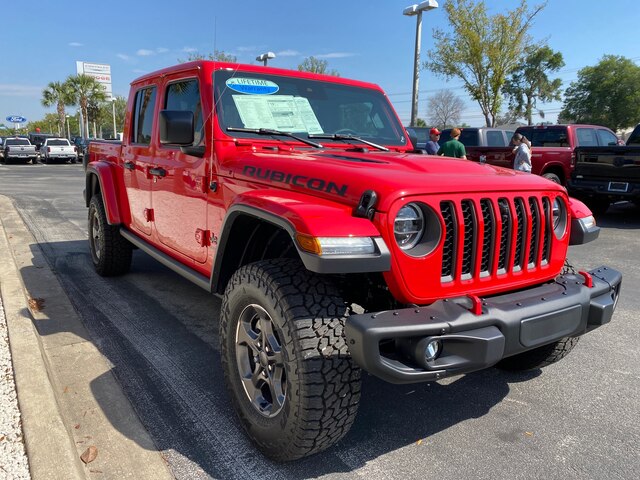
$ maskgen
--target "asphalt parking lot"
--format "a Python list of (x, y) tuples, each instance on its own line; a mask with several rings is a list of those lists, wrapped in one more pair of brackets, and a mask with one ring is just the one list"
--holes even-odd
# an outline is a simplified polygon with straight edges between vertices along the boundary
[[(112, 372), (151, 438), (154, 445), (161, 453), (175, 478), (347, 478), (532, 479), (629, 479), (640, 478), (640, 401), (640, 354), (638, 350), (640, 299), (640, 262), (636, 253), (640, 244), (640, 208), (630, 204), (617, 204), (597, 220), (603, 229), (597, 242), (569, 250), (573, 265), (582, 269), (608, 265), (624, 272), (622, 295), (613, 322), (585, 336), (568, 358), (541, 371), (515, 375), (492, 369), (435, 383), (395, 386), (365, 375), (359, 415), (352, 430), (337, 446), (319, 455), (290, 464), (275, 464), (261, 455), (244, 436), (225, 394), (217, 348), (217, 329), (220, 301), (136, 251), (132, 271), (124, 277), (105, 279), (93, 273), (86, 237), (86, 209), (82, 200), (83, 174), (81, 165), (0, 165), (0, 194), (10, 198), (35, 241), (29, 247), (42, 253), (80, 318), (90, 340), (110, 364)], [(41, 336), (56, 333), (51, 325), (38, 327)], [(90, 392), (100, 387), (100, 376), (92, 379)], [(105, 403), (101, 407), (108, 419), (112, 409)]]

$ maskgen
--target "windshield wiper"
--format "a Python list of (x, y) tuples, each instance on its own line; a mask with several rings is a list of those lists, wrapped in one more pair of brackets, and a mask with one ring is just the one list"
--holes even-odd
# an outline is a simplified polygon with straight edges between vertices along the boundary
[(253, 133), (262, 135), (284, 136), (289, 137), (316, 148), (323, 148), (323, 145), (300, 137), (288, 132), (277, 130), (261, 128), (257, 129), (234, 127), (227, 127), (226, 130), (232, 132), (234, 131), (239, 132)]
[(365, 144), (382, 151), (389, 151), (389, 149), (385, 147), (350, 134), (309, 134), (308, 137), (311, 138), (327, 139), (342, 140), (351, 140), (358, 141)]

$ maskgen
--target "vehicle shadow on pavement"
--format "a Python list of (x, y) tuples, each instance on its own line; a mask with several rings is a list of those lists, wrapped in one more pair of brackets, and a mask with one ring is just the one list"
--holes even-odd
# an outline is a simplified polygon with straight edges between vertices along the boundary
[(598, 226), (607, 228), (626, 229), (640, 229), (640, 207), (630, 202), (618, 202), (611, 205), (605, 214), (596, 214), (595, 216)]
[[(392, 385), (364, 373), (360, 410), (352, 429), (337, 445), (317, 455), (287, 464), (275, 463), (263, 456), (246, 437), (236, 417), (225, 390), (217, 343), (217, 329), (220, 301), (157, 263), (140, 251), (135, 252), (132, 273), (116, 278), (101, 278), (94, 272), (85, 241), (40, 244), (41, 248), (82, 322), (76, 326), (57, 316), (52, 303), (44, 303), (49, 319), (35, 323), (42, 337), (72, 333), (90, 341), (109, 362), (112, 368), (90, 380), (90, 391), (106, 417), (121, 434), (148, 450), (154, 449), (113, 405), (110, 395), (112, 373), (176, 478), (272, 479), (281, 478), (301, 479), (325, 474), (354, 472), (385, 453), (412, 446), (462, 422), (485, 415), (509, 394), (511, 383), (534, 378), (540, 371), (514, 375), (491, 369), (431, 384)], [(42, 274), (42, 268), (31, 267), (21, 269), (26, 286)], [(206, 325), (206, 334), (201, 334), (193, 325)]]

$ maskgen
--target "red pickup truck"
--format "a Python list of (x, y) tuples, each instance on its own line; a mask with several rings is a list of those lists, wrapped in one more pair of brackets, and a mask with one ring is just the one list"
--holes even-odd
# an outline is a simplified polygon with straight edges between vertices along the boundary
[(585, 205), (568, 197), (564, 188), (535, 176), (466, 161), (412, 154), (413, 146), (385, 94), (376, 85), (335, 77), (257, 66), (200, 61), (168, 68), (136, 79), (131, 85), (122, 143), (90, 143), (85, 189), (91, 257), (98, 275), (120, 275), (130, 270), (133, 248), (138, 248), (206, 290), (223, 296), (219, 332), (221, 364), (231, 401), (247, 433), (267, 456), (285, 462), (326, 449), (344, 436), (354, 421), (359, 402), (361, 369), (394, 383), (433, 381), (497, 365), (516, 370), (538, 368), (565, 357), (581, 335), (612, 320), (622, 275), (607, 266), (577, 273), (565, 265), (568, 246), (594, 240), (599, 230)]

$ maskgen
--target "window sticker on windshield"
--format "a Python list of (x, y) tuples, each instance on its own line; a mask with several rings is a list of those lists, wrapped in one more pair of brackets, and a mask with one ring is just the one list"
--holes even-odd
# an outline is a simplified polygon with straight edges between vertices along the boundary
[(232, 95), (234, 102), (245, 128), (266, 128), (292, 132), (324, 133), (307, 98), (288, 95), (283, 95), (268, 97)]
[(228, 78), (226, 82), (227, 87), (239, 93), (254, 95), (270, 95), (278, 92), (279, 86), (272, 81), (252, 78)]

